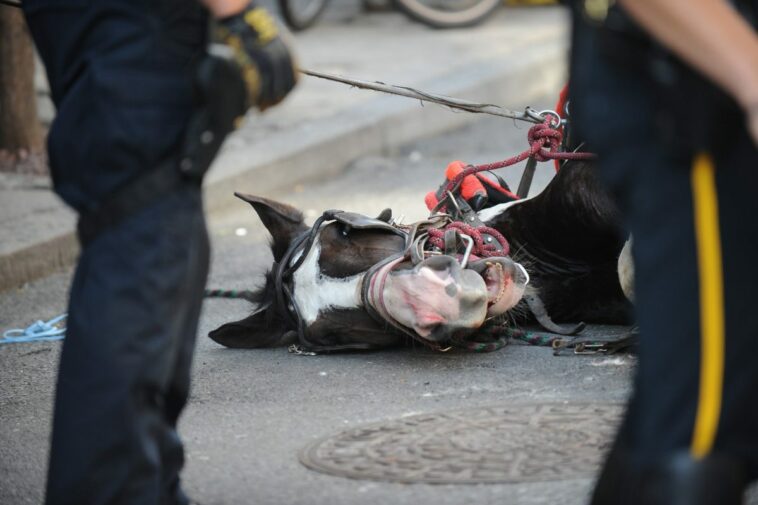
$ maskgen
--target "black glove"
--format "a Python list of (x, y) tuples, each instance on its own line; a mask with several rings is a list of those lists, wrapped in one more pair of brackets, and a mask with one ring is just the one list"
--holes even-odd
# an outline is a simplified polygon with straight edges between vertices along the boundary
[(293, 56), (283, 39), (280, 26), (267, 10), (251, 2), (241, 13), (219, 20), (218, 27), (218, 38), (233, 50), (234, 58), (242, 71), (248, 94), (248, 107), (257, 107), (262, 110), (277, 104), (290, 92), (297, 82), (297, 71)]

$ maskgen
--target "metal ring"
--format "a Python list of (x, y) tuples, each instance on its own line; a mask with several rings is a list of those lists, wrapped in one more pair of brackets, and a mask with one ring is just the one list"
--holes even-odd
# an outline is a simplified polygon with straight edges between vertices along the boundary
[(544, 120), (546, 116), (553, 116), (556, 120), (556, 122), (551, 121), (551, 126), (557, 127), (561, 125), (563, 120), (559, 113), (550, 109), (546, 109), (539, 112), (539, 114)]

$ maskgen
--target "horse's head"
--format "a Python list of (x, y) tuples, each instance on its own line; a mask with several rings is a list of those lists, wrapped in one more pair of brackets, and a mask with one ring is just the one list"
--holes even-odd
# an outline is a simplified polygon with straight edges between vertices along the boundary
[(257, 296), (258, 309), (248, 318), (224, 325), (209, 334), (212, 339), (228, 347), (262, 347), (302, 342), (305, 337), (310, 348), (366, 348), (390, 345), (398, 342), (403, 332), (434, 347), (440, 347), (480, 327), (486, 319), (505, 313), (521, 299), (527, 279), (522, 267), (504, 257), (474, 260), (464, 268), (453, 256), (438, 255), (418, 258), (414, 261), (405, 253), (409, 248), (408, 231), (389, 224), (391, 215), (388, 210), (375, 219), (352, 213), (329, 211), (312, 228), (304, 225), (302, 213), (293, 207), (256, 196), (236, 194), (251, 204), (272, 236), (274, 264)]

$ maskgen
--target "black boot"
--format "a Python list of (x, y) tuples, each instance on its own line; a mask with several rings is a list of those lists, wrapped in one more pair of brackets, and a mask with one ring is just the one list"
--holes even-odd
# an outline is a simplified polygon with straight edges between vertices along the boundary
[(748, 482), (745, 465), (739, 461), (723, 455), (713, 454), (697, 461), (686, 452), (676, 453), (659, 464), (642, 466), (634, 463), (621, 449), (615, 446), (607, 461), (594, 490), (591, 505), (741, 505)]

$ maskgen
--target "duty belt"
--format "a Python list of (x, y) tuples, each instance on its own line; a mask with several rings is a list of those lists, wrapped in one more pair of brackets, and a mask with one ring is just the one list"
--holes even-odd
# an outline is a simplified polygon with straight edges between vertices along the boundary
[(245, 86), (238, 67), (214, 46), (210, 46), (208, 55), (198, 64), (194, 82), (199, 106), (189, 120), (183, 142), (176, 155), (134, 179), (108, 197), (95, 208), (81, 214), (77, 228), (79, 238), (83, 247), (91, 242), (98, 234), (165, 196), (183, 187), (200, 186), (202, 179), (226, 136), (233, 129), (235, 120), (245, 112)]
[[(126, 218), (175, 191), (184, 183), (192, 182), (180, 172), (178, 159), (174, 158), (161, 164), (155, 169), (141, 175), (109, 196), (102, 204), (89, 211), (81, 213), (77, 226), (77, 232), (83, 248), (103, 231), (108, 228), (118, 224)], [(198, 188), (200, 181), (196, 179), (194, 183)]]

